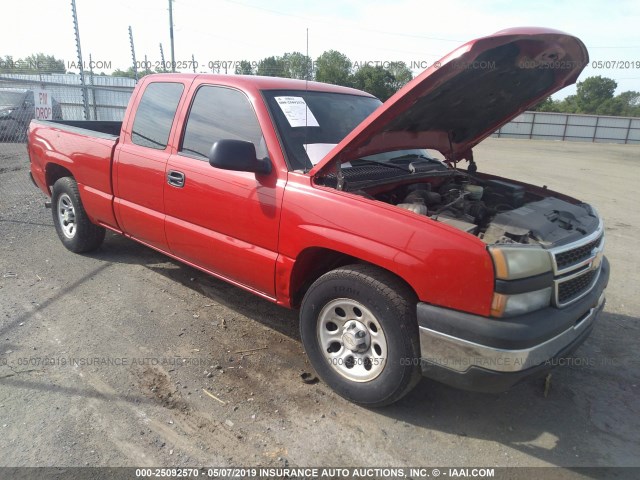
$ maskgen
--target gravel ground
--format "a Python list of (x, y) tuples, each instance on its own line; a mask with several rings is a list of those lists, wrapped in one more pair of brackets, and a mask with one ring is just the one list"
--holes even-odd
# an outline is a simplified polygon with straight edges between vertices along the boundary
[(95, 253), (77, 256), (65, 250), (55, 235), (50, 212), (43, 207), (45, 196), (28, 181), (28, 162), (24, 145), (0, 143), (0, 466), (366, 466), (564, 466), (568, 479), (590, 475), (570, 470), (582, 466), (640, 466), (640, 380), (638, 354), (640, 301), (638, 297), (640, 214), (637, 180), (640, 176), (640, 146), (490, 139), (475, 150), (479, 169), (559, 190), (595, 204), (606, 221), (608, 256), (613, 266), (606, 308), (589, 340), (575, 354), (575, 363), (556, 368), (546, 397), (541, 379), (527, 381), (502, 394), (475, 394), (457, 390), (425, 379), (411, 394), (392, 407), (369, 411), (346, 402), (321, 383), (305, 384), (300, 375), (311, 370), (299, 342), (297, 315), (118, 236), (109, 233), (103, 246)]

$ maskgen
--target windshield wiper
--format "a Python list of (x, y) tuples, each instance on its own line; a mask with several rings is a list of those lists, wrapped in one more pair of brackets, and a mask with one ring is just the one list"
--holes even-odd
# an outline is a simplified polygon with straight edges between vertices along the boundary
[(420, 163), (424, 162), (429, 163), (442, 164), (439, 160), (424, 155), (418, 154), (406, 154), (397, 157), (391, 158), (390, 161), (391, 162), (398, 160), (409, 159), (415, 159), (418, 161), (416, 162), (413, 161), (409, 163), (409, 170), (414, 171), (413, 163)]
[(422, 159), (430, 161), (434, 161), (439, 162), (437, 159), (429, 157), (425, 155), (419, 154), (405, 154), (400, 156), (391, 158), (390, 161), (412, 158)]
[(413, 169), (392, 163), (379, 161), (370, 159), (358, 159), (351, 162), (360, 162), (364, 163), (375, 164), (387, 167), (399, 169), (405, 172), (409, 173), (413, 173), (416, 169)]

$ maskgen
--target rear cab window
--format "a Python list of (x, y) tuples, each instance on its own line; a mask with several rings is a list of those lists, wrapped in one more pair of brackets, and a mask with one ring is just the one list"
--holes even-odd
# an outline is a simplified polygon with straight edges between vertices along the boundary
[(141, 146), (160, 150), (164, 150), (167, 146), (169, 135), (184, 88), (183, 83), (155, 82), (147, 85), (136, 110), (131, 137), (132, 143)]

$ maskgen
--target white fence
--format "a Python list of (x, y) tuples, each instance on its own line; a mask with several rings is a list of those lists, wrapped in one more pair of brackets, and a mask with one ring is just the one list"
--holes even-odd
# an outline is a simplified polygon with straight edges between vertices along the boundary
[[(86, 74), (85, 78), (86, 86), (82, 86), (79, 75), (69, 74), (41, 74), (37, 75), (15, 74), (0, 74), (0, 88), (27, 89), (41, 88), (49, 91), (62, 110), (62, 118), (66, 120), (104, 120), (119, 121), (123, 119), (124, 113), (135, 84), (135, 80), (128, 78)], [(88, 118), (85, 118), (84, 95), (86, 99), (88, 108)]]
[(574, 114), (570, 114), (539, 112), (525, 112), (499, 129), (493, 136), (500, 138), (540, 139), (553, 140), (597, 142), (602, 143), (640, 144), (640, 117), (620, 117)]

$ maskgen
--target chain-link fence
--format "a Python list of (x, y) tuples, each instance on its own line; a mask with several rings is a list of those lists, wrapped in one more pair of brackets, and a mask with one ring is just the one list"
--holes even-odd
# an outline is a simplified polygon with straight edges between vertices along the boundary
[(119, 121), (123, 119), (124, 113), (135, 84), (133, 79), (100, 75), (100, 76), (85, 75), (85, 85), (81, 84), (80, 76), (72, 74), (46, 74), (36, 75), (14, 74), (0, 74), (0, 144), (13, 143), (25, 143), (29, 123), (33, 119), (62, 120), (112, 120)]

